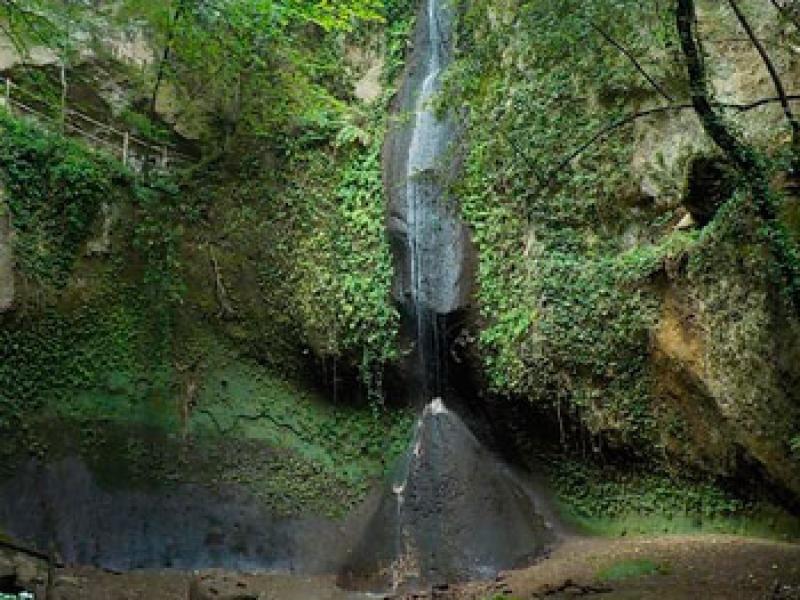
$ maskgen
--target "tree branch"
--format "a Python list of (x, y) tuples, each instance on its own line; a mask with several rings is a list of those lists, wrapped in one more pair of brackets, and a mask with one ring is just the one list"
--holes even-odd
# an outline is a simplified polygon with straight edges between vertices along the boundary
[(800, 29), (800, 20), (792, 13), (788, 7), (782, 5), (776, 0), (771, 0), (771, 2), (778, 12), (784, 16), (788, 20), (797, 28)]
[[(750, 190), (756, 213), (768, 230), (763, 236), (763, 241), (772, 255), (780, 274), (781, 283), (786, 287), (795, 311), (800, 313), (800, 274), (796, 268), (797, 254), (794, 245), (777, 216), (768, 174), (757, 153), (737, 138), (723, 116), (715, 111), (712, 101), (713, 96), (708, 81), (697, 31), (695, 0), (677, 0), (676, 21), (682, 50), (686, 61), (693, 106), (704, 128), (714, 142), (729, 158), (739, 171)], [(779, 101), (787, 105), (787, 98), (784, 93)], [(734, 5), (736, 0), (728, 0)]]
[[(640, 119), (659, 114), (696, 108), (693, 103), (657, 107), (628, 115), (603, 127), (571, 153), (566, 156), (543, 178), (538, 176), (543, 188), (550, 184), (558, 174), (573, 161), (596, 143), (604, 139), (614, 132)], [(782, 99), (778, 97), (768, 97), (744, 104), (726, 103), (714, 103), (720, 108), (732, 110), (741, 113), (747, 112), (769, 104), (780, 103)], [(800, 101), (800, 94), (786, 96), (787, 100), (791, 102)]]
[(790, 106), (784, 86), (780, 76), (765, 47), (758, 38), (736, 0), (728, 0), (728, 3), (734, 12), (738, 21), (745, 31), (748, 37), (758, 52), (768, 71), (772, 80), (777, 94), (780, 99), (784, 114), (789, 122), (792, 130), (792, 145), (794, 157), (796, 162), (800, 156), (800, 124), (794, 114)]
[(594, 22), (590, 22), (591, 27), (596, 31), (610, 44), (624, 55), (632, 63), (635, 68), (650, 84), (657, 92), (669, 102), (673, 102), (673, 99), (659, 83), (646, 71), (636, 58), (630, 51)]
[(180, 21), (187, 8), (187, 4), (185, 0), (179, 0), (174, 12), (170, 20), (169, 29), (163, 50), (161, 58), (159, 62), (156, 79), (151, 96), (150, 111), (152, 115), (156, 115), (156, 106), (158, 94), (166, 74), (166, 69), (171, 57), (173, 46)]
[(758, 169), (752, 155), (731, 131), (721, 115), (717, 114), (712, 103), (713, 95), (709, 87), (702, 51), (697, 35), (697, 22), (694, 0), (677, 0), (676, 20), (681, 45), (687, 66), (692, 104), (704, 128), (711, 138), (729, 157), (740, 170), (747, 174)]
[[(40, 27), (34, 21), (34, 19), (43, 23), (49, 28), (54, 31), (58, 31), (58, 28), (54, 26), (52, 22), (34, 11), (24, 7), (20, 6), (17, 0), (0, 0), (5, 6), (7, 15), (15, 14), (19, 16), (27, 28), (29, 34), (37, 38), (44, 46), (49, 47), (51, 43), (40, 30)], [(22, 35), (15, 32), (14, 35), (22, 42)], [(9, 19), (9, 26), (13, 31), (13, 27)]]
[(214, 271), (215, 279), (215, 289), (219, 308), (218, 317), (227, 318), (235, 316), (235, 311), (230, 302), (228, 293), (221, 272), (220, 268), (213, 245), (209, 245), (209, 254), (212, 267)]

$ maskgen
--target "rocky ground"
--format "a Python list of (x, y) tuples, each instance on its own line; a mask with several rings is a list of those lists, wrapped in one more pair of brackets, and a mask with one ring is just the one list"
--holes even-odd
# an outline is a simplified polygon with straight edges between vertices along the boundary
[[(445, 587), (417, 594), (383, 595), (354, 594), (337, 588), (333, 577), (310, 578), (280, 574), (246, 574), (212, 570), (202, 572), (150, 571), (116, 574), (89, 568), (55, 568), (50, 600), (353, 600), (360, 598), (468, 600), (600, 597), (606, 599), (717, 600), (752, 599), (787, 600), (800, 599), (800, 545), (734, 537), (705, 535), (607, 539), (597, 538), (576, 538), (566, 541), (535, 566), (502, 574), (496, 581)], [(38, 592), (37, 598), (43, 598), (48, 574), (45, 560), (5, 550), (0, 561), (0, 585), (16, 583)]]

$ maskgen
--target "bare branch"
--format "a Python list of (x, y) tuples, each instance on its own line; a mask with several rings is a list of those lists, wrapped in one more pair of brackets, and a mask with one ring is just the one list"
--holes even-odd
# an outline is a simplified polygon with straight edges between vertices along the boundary
[(754, 46), (757, 50), (769, 73), (779, 98), (780, 98), (783, 111), (792, 129), (792, 146), (796, 162), (800, 156), (800, 121), (798, 121), (792, 110), (781, 78), (765, 47), (758, 38), (749, 22), (739, 6), (736, 0), (727, 0), (735, 14), (740, 24), (743, 28)]
[[(621, 118), (600, 129), (576, 149), (565, 157), (544, 177), (537, 176), (542, 183), (543, 188), (551, 184), (558, 174), (578, 157), (598, 142), (606, 138), (614, 132), (638, 120), (658, 114), (681, 111), (695, 108), (694, 103), (681, 104), (658, 107), (634, 113)], [(778, 96), (756, 100), (747, 104), (715, 103), (714, 106), (735, 111), (741, 113), (747, 112), (763, 106), (783, 102)], [(800, 102), (800, 94), (785, 96), (789, 102)]]
[(215, 288), (219, 309), (218, 317), (227, 318), (235, 316), (235, 311), (230, 302), (228, 293), (221, 272), (213, 245), (209, 245), (209, 254), (215, 277)]
[[(778, 218), (768, 174), (757, 153), (738, 137), (715, 106), (704, 63), (701, 43), (698, 38), (695, 0), (677, 0), (676, 21), (682, 50), (685, 57), (693, 105), (704, 129), (715, 143), (728, 157), (739, 171), (751, 193), (752, 201), (757, 214), (770, 231), (762, 239), (771, 252), (778, 267), (782, 281), (789, 292), (795, 311), (800, 312), (800, 273), (796, 267), (796, 254), (793, 243), (789, 239), (784, 227)], [(788, 105), (788, 98), (782, 88), (779, 100), (785, 110)], [(739, 13), (735, 0), (728, 0), (732, 7)]]
[(596, 31), (610, 44), (618, 50), (632, 63), (635, 68), (650, 84), (657, 92), (669, 102), (673, 102), (673, 98), (666, 91), (644, 68), (633, 54), (623, 45), (613, 38), (613, 37), (594, 22), (590, 22), (591, 27)]

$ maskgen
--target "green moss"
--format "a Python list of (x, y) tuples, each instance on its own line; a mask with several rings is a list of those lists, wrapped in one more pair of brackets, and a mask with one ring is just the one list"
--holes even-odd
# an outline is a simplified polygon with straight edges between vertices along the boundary
[[(632, 92), (642, 93), (640, 75), (586, 23), (599, 23), (632, 48), (644, 43), (638, 31), (661, 32), (666, 18), (651, 7), (628, 2), (625, 9), (572, 3), (570, 9), (541, 2), (497, 8), (486, 1), (463, 4), (458, 34), (464, 50), (448, 76), (449, 96), (470, 107), (465, 175), (457, 187), (464, 217), (471, 226), (480, 257), (477, 276), (480, 317), (479, 348), (488, 380), (496, 393), (525, 397), (545, 407), (556, 407), (594, 433), (642, 448), (650, 448), (655, 437), (648, 355), (650, 331), (658, 316), (659, 300), (650, 281), (688, 240), (666, 234), (673, 207), (654, 207), (638, 199), (629, 169), (635, 140), (628, 129), (590, 147), (573, 163), (560, 165), (561, 158), (625, 111)], [(588, 50), (565, 58), (561, 51), (567, 39), (578, 40)], [(585, 97), (597, 92), (596, 103)]]
[(349, 488), (351, 499), (362, 498), (371, 482), (384, 475), (407, 445), (412, 425), (412, 413), (404, 410), (386, 411), (369, 406), (333, 405), (319, 397), (278, 378), (254, 364), (228, 354), (221, 353), (208, 358), (212, 363), (199, 388), (197, 407), (193, 412), (189, 430), (196, 434), (259, 441), (271, 447), (287, 450), (299, 460), (316, 466), (317, 475), (298, 475), (293, 486), (313, 485), (321, 478), (335, 477)]
[[(726, 202), (711, 224), (694, 233), (677, 233), (690, 159), (711, 144), (701, 138), (676, 142), (677, 114), (646, 117), (594, 139), (596, 134), (623, 117), (653, 106), (658, 94), (600, 30), (643, 59), (647, 73), (674, 97), (686, 96), (685, 69), (672, 50), (677, 46), (674, 17), (651, 2), (512, 2), (501, 5), (479, 0), (459, 3), (457, 61), (448, 74), (443, 103), (470, 112), (464, 132), (464, 173), (455, 189), (479, 252), (475, 355), (481, 359), (485, 377), (496, 394), (527, 400), (560, 421), (565, 444), (616, 448), (656, 464), (684, 468), (688, 462), (721, 473), (742, 449), (789, 489), (799, 489), (798, 468), (790, 447), (799, 427), (797, 364), (798, 321), (787, 300), (793, 293), (785, 271), (797, 273), (798, 255), (780, 230), (797, 231), (797, 199), (770, 198), (786, 223), (763, 224), (742, 188)], [(674, 327), (680, 356), (671, 356), (660, 335), (673, 315), (681, 319)], [(715, 448), (701, 447), (703, 434), (681, 440), (682, 431), (716, 433), (721, 441)], [(777, 140), (764, 150), (779, 159), (789, 146)], [(769, 249), (778, 247), (791, 264), (779, 264)], [(577, 43), (586, 51), (565, 56), (563, 49)], [(765, 123), (763, 140), (778, 133)], [(731, 25), (723, 20), (716, 24), (722, 32)]]
[(756, 494), (738, 493), (709, 478), (670, 474), (654, 468), (624, 468), (604, 467), (552, 455), (545, 466), (558, 499), (559, 509), (565, 521), (588, 534), (608, 536), (690, 533), (725, 533), (788, 540), (800, 540), (800, 519), (774, 504), (767, 498)]
[[(330, 166), (323, 167), (317, 184), (324, 187), (310, 186), (307, 178), (302, 181), (302, 187), (291, 187), (292, 198), (302, 197), (314, 204), (316, 213), (299, 245), (296, 256), (298, 275), (298, 315), (306, 340), (320, 355), (333, 357), (352, 356), (362, 368), (362, 374), (367, 377), (396, 356), (395, 337), (398, 325), (398, 314), (391, 302), (390, 290), (393, 271), (384, 225), (385, 203), (381, 174), (380, 149), (381, 135), (369, 146), (349, 150), (349, 160), (339, 167), (340, 174), (329, 173)], [(329, 187), (322, 182), (332, 176), (336, 187)], [(312, 156), (311, 160), (326, 160), (328, 156)]]
[(617, 562), (598, 571), (596, 576), (598, 580), (606, 582), (630, 579), (668, 573), (668, 568), (649, 559), (643, 558), (641, 559), (630, 559)]
[[(158, 341), (162, 331), (154, 328), (153, 315), (144, 310), (148, 298), (135, 301), (137, 291), (121, 287), (68, 314), (51, 313), (21, 328), (1, 330), (6, 339), (1, 367), (3, 434), (0, 441), (4, 470), (10, 473), (18, 462), (32, 455), (52, 460), (76, 454), (84, 457), (101, 485), (108, 487), (149, 488), (196, 482), (216, 488), (232, 485), (246, 489), (277, 514), (294, 515), (306, 512), (338, 516), (362, 499), (371, 483), (384, 475), (396, 456), (406, 447), (411, 428), (410, 412), (380, 410), (373, 406), (335, 405), (230, 350), (196, 324), (196, 337), (185, 344), (188, 354), (178, 359)], [(174, 364), (200, 357), (204, 366), (191, 374), (178, 370)], [(190, 399), (186, 393), (190, 383), (198, 392)]]
[(574, 514), (568, 507), (564, 507), (564, 515), (569, 523), (581, 531), (591, 535), (605, 536), (610, 537), (685, 534), (726, 534), (794, 542), (800, 540), (800, 524), (797, 519), (773, 507), (752, 510), (747, 514), (726, 516), (706, 517), (695, 515), (682, 515), (672, 516), (632, 513), (618, 516), (612, 519), (600, 518), (591, 518)]
[[(212, 225), (193, 228), (187, 234), (197, 240), (224, 238), (224, 243), (214, 243), (206, 250), (183, 258), (189, 267), (189, 300), (215, 320), (219, 328), (260, 361), (270, 363), (278, 369), (287, 369), (289, 362), (310, 351), (338, 373), (357, 371), (377, 401), (381, 390), (380, 379), (383, 369), (396, 355), (396, 336), (399, 320), (390, 292), (393, 269), (384, 227), (385, 203), (381, 179), (380, 148), (384, 126), (380, 110), (373, 107), (369, 113), (348, 115), (353, 121), (339, 130), (334, 138), (293, 149), (290, 156), (268, 156), (254, 164), (226, 165), (224, 171), (210, 173), (193, 194), (206, 203)], [(197, 267), (208, 262), (211, 251), (230, 294), (228, 309), (221, 309), (217, 296), (207, 293), (210, 273)]]
[[(384, 211), (380, 156), (386, 101), (369, 109), (350, 104), (349, 88), (330, 76), (345, 69), (331, 39), (325, 35), (306, 50), (316, 58), (313, 87), (324, 95), (323, 104), (286, 117), (297, 130), (283, 140), (279, 131), (268, 140), (244, 134), (230, 142), (243, 150), (219, 171), (214, 163), (190, 180), (134, 176), (101, 154), (3, 114), (0, 123), (0, 171), (17, 235), (21, 310), (4, 315), (0, 336), (0, 449), (6, 474), (30, 456), (52, 459), (79, 454), (105, 487), (161, 487), (186, 482), (245, 488), (278, 514), (340, 514), (359, 500), (406, 446), (412, 421), (408, 411), (384, 409), (380, 398), (382, 369), (394, 356), (398, 317), (390, 298), (392, 267), (383, 225)], [(348, 405), (310, 392), (298, 375), (307, 371), (309, 348), (340, 373), (358, 369), (371, 394), (372, 403), (347, 396)], [(83, 251), (105, 203), (114, 206), (110, 253), (89, 257)], [(393, 40), (407, 25), (412, 3), (391, 2)], [(152, 132), (153, 127), (134, 113), (126, 113), (127, 124)], [(399, 68), (399, 56), (392, 56), (393, 69)]]

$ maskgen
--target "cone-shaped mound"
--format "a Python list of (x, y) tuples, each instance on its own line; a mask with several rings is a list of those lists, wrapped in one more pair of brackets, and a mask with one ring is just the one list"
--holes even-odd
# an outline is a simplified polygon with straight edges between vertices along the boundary
[(531, 490), (513, 471), (480, 443), (457, 414), (448, 410), (439, 398), (427, 405), (418, 423), (413, 441), (392, 483), (388, 485), (361, 542), (357, 545), (340, 575), (340, 585), (358, 589), (393, 589), (416, 588), (443, 582), (492, 577), (500, 570), (530, 562), (544, 551), (554, 537), (550, 528), (536, 511)]

